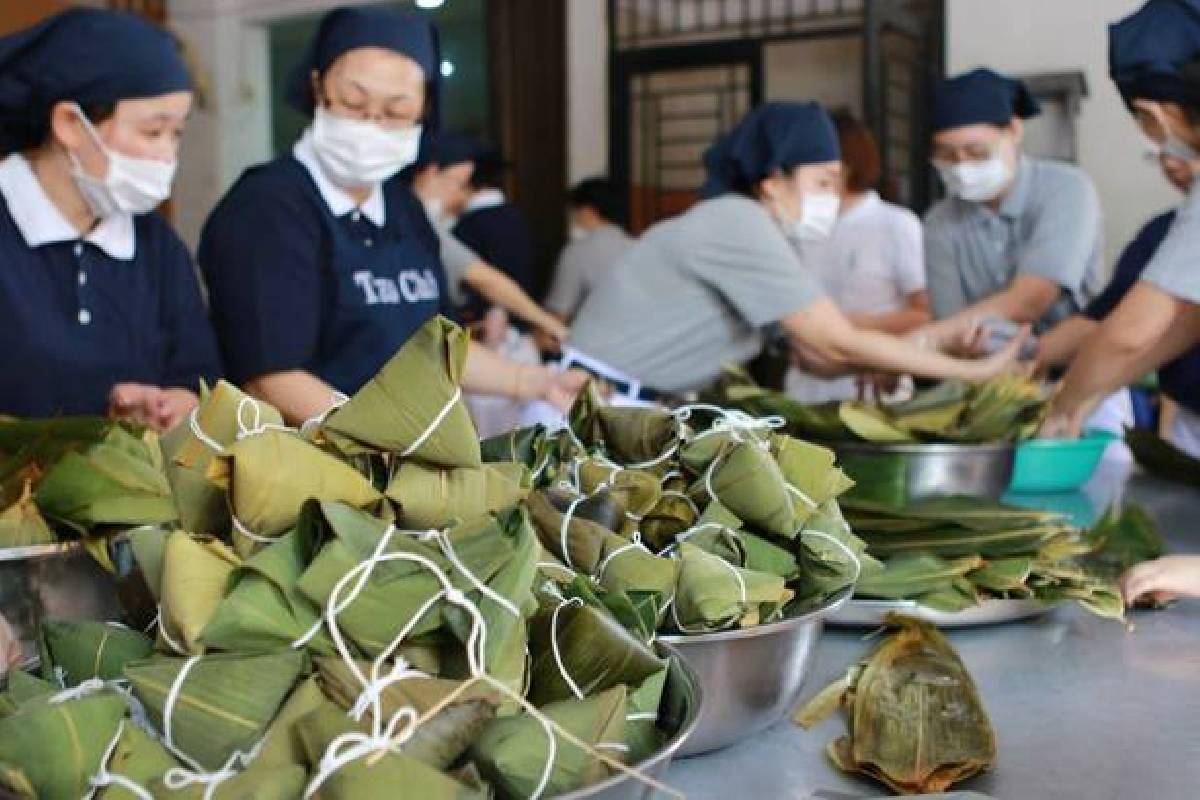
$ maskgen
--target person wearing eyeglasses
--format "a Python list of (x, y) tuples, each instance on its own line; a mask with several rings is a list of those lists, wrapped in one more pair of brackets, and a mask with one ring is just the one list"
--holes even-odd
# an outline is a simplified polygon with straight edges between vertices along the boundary
[(982, 67), (944, 81), (936, 88), (932, 112), (932, 160), (949, 194), (928, 211), (924, 221), (927, 281), (933, 315), (939, 321), (962, 313), (1032, 324), (1036, 334), (1084, 308), (1103, 285), (1101, 207), (1093, 182), (1081, 169), (1065, 163), (1028, 157), (1022, 153), (1024, 121), (1041, 113), (1038, 103), (1023, 83)]
[[(327, 410), (339, 394), (353, 394), (428, 320), (440, 313), (453, 317), (438, 238), (422, 204), (401, 172), (417, 161), (423, 138), (439, 131), (440, 55), (436, 29), (424, 19), (385, 8), (340, 7), (327, 13), (291, 79), (288, 100), (313, 119), (290, 153), (245, 172), (212, 213), (202, 234), (198, 256), (210, 289), (213, 320), (231, 378), (255, 395), (275, 405), (291, 423), (313, 418)], [(463, 383), (466, 391), (548, 402), (565, 409), (586, 379), (586, 374), (512, 363), (474, 344), (469, 352)]]

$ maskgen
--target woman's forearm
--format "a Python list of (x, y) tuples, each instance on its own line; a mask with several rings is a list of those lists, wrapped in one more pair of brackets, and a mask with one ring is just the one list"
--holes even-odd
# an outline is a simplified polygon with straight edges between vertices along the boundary
[(1078, 354), (1089, 337), (1097, 330), (1099, 323), (1082, 315), (1075, 315), (1061, 322), (1039, 338), (1036, 360), (1039, 370), (1067, 366)]
[(463, 390), (476, 394), (503, 396), (523, 400), (532, 400), (542, 396), (549, 378), (548, 370), (541, 366), (518, 363), (510, 360), (475, 342), (471, 342), (463, 376)]
[(861, 329), (872, 330), (898, 335), (906, 334), (930, 322), (930, 312), (914, 309), (902, 309), (897, 311), (875, 314), (850, 314), (849, 319), (857, 327)]
[(959, 378), (969, 380), (982, 380), (1003, 369), (1012, 359), (1011, 346), (997, 356), (982, 360), (966, 360), (950, 357), (933, 348), (923, 347), (915, 341), (880, 332), (856, 328), (829, 300), (822, 300), (782, 321), (782, 325), (791, 337), (802, 362), (806, 353), (810, 353), (823, 367), (820, 372), (827, 375), (835, 372), (880, 371), (914, 375), (936, 379)]
[(1066, 418), (1078, 417), (1099, 399), (1137, 380), (1191, 347), (1200, 335), (1200, 317), (1195, 306), (1176, 299), (1150, 284), (1139, 282), (1088, 339), (1072, 363), (1055, 398), (1051, 413)]
[(298, 425), (323, 414), (333, 406), (339, 393), (316, 376), (304, 370), (291, 370), (257, 377), (246, 382), (243, 388), (251, 395), (270, 404), (279, 410), (288, 424)]

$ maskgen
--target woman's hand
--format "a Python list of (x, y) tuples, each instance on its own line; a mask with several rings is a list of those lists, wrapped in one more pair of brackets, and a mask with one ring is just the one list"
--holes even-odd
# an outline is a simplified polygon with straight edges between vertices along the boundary
[(971, 362), (967, 370), (967, 379), (978, 383), (1003, 374), (1020, 372), (1022, 367), (1019, 361), (1021, 350), (1030, 335), (1031, 329), (1026, 324), (1005, 346), (994, 354)]
[(550, 368), (542, 368), (546, 374), (545, 382), (538, 399), (544, 400), (557, 408), (564, 413), (569, 412), (574, 403), (576, 398), (592, 377), (589, 373), (579, 370), (573, 369), (561, 371)]
[(158, 430), (163, 431), (169, 430), (185, 419), (199, 403), (199, 398), (197, 394), (189, 390), (177, 388), (163, 389), (159, 407)]
[(1165, 603), (1183, 597), (1200, 598), (1200, 556), (1190, 555), (1164, 557), (1137, 564), (1121, 576), (1119, 583), (1125, 604), (1130, 607), (1140, 598), (1148, 596), (1157, 603)]
[(198, 397), (191, 391), (176, 388), (168, 389), (150, 385), (134, 383), (115, 384), (111, 391), (109, 401), (109, 417), (130, 421), (160, 432), (167, 430), (182, 420), (198, 403)]

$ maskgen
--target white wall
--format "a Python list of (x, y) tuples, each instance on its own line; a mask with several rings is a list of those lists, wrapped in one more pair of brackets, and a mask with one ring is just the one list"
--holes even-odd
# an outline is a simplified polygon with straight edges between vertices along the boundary
[(608, 169), (609, 112), (608, 107), (608, 50), (607, 3), (603, 0), (567, 0), (569, 4), (567, 45), (568, 85), (568, 176), (571, 184), (588, 177), (607, 174)]
[(1106, 216), (1106, 244), (1110, 265), (1123, 246), (1150, 216), (1179, 201), (1179, 195), (1167, 185), (1156, 167), (1143, 158), (1146, 147), (1107, 73), (1107, 25), (1141, 7), (1141, 0), (947, 0), (947, 69), (952, 74), (981, 65), (1017, 74), (1082, 69), (1086, 73), (1089, 95), (1083, 102), (1079, 122), (1080, 164), (1097, 183)]

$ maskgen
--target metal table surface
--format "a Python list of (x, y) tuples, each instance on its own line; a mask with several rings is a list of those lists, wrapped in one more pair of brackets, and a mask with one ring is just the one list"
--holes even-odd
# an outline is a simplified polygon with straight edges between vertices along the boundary
[[(1065, 606), (1035, 620), (991, 627), (951, 631), (947, 634), (975, 678), (997, 734), (999, 753), (995, 770), (958, 786), (1004, 800), (1195, 800), (1200, 797), (1200, 601), (1184, 601), (1164, 611), (1133, 613), (1129, 627), (1091, 615), (1074, 606)], [(841, 773), (825, 758), (825, 744), (845, 732), (844, 717), (839, 713), (808, 733), (785, 721), (766, 732), (723, 751), (675, 762), (667, 775), (668, 782), (692, 798), (853, 800), (888, 795), (885, 788), (867, 779)], [(1138, 475), (1130, 477), (1124, 466), (1107, 462), (1085, 491), (1030, 502), (1076, 512), (1081, 520), (1123, 498), (1142, 504), (1158, 520), (1170, 551), (1200, 553), (1200, 492)], [(805, 691), (806, 698), (844, 674), (845, 669), (871, 647), (860, 631), (827, 628)]]

